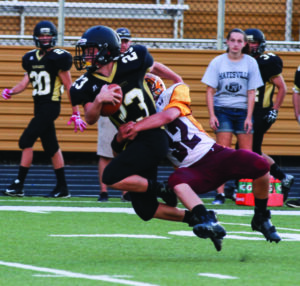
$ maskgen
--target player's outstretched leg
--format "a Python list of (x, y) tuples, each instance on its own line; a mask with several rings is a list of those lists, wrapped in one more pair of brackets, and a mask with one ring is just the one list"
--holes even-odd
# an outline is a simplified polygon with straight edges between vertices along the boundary
[(274, 241), (278, 243), (281, 239), (279, 235), (276, 230), (275, 226), (272, 225), (271, 219), (271, 215), (270, 210), (268, 210), (264, 212), (266, 213), (255, 212), (251, 223), (252, 229), (260, 232), (265, 236), (266, 240), (271, 242)]
[(215, 247), (218, 252), (222, 249), (222, 240), (226, 234), (225, 230), (219, 223), (214, 212), (214, 211), (209, 210), (206, 215), (201, 217), (201, 222), (193, 226), (193, 231), (198, 237), (206, 239), (206, 238), (210, 238), (214, 244)]

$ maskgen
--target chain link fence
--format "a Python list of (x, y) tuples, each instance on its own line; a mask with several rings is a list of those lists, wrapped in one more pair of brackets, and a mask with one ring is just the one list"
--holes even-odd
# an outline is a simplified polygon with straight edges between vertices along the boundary
[(1, 45), (33, 45), (32, 32), (35, 25), (42, 20), (50, 20), (58, 27), (59, 35), (59, 45), (64, 46), (73, 46), (87, 28), (96, 25), (106, 25), (115, 29), (119, 27), (128, 27), (132, 33), (134, 42), (144, 44), (151, 48), (217, 49), (219, 47), (217, 41), (218, 37), (223, 42), (226, 35), (232, 28), (238, 27), (242, 29), (253, 28), (260, 28), (265, 34), (269, 48), (276, 50), (285, 50), (289, 51), (300, 50), (300, 0), (294, 0), (212, 0), (132, 0), (128, 1), (114, 0), (100, 0), (101, 2), (93, 0), (51, 0), (45, 1), (41, 0), (29, 1), (8, 0), (0, 2), (0, 33)]

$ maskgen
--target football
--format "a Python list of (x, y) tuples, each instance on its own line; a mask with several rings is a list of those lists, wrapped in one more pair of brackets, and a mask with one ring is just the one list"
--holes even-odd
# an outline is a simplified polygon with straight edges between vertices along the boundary
[[(101, 111), (101, 116), (110, 116), (117, 112), (119, 109), (122, 103), (122, 99), (119, 104), (113, 105), (112, 103), (108, 103), (108, 102), (103, 103)], [(107, 87), (110, 89), (116, 87), (121, 87), (117, 84), (111, 84)], [(119, 93), (123, 96), (121, 88), (117, 90), (117, 92), (121, 92)]]

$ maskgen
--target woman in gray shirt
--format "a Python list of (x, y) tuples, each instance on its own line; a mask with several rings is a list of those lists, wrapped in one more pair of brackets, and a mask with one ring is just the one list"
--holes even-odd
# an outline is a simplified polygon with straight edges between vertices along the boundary
[[(249, 49), (246, 34), (240, 29), (233, 29), (228, 34), (226, 43), (228, 47), (227, 52), (214, 58), (210, 63), (201, 81), (207, 85), (207, 102), (210, 119), (210, 127), (215, 131), (217, 143), (224, 146), (230, 147), (232, 142), (232, 135), (235, 134), (240, 148), (243, 149), (252, 150), (252, 116), (255, 100), (256, 89), (263, 84), (258, 65), (255, 59), (248, 55)], [(218, 189), (218, 195), (213, 203), (218, 204), (224, 203), (224, 185)]]

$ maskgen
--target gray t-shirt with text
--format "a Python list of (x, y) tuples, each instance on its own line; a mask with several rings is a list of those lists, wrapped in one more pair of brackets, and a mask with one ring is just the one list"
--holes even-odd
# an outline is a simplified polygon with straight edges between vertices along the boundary
[(233, 108), (247, 109), (248, 101), (248, 90), (256, 89), (264, 84), (263, 83), (258, 65), (255, 59), (248, 55), (244, 54), (242, 59), (236, 62), (229, 60), (227, 52), (213, 59), (210, 63), (202, 79), (202, 82), (211, 87), (216, 89), (216, 92), (214, 96), (214, 106)]

